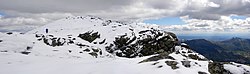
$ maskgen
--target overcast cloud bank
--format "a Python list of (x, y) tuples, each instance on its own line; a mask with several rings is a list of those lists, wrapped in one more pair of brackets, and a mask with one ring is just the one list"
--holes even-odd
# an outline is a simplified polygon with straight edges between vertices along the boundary
[(170, 30), (175, 31), (188, 31), (211, 32), (209, 31), (216, 32), (240, 32), (249, 33), (249, 18), (245, 20), (234, 20), (228, 17), (233, 15), (237, 15), (249, 17), (250, 15), (250, 0), (166, 0), (125, 0), (127, 1), (121, 0), (61, 0), (27, 0), (23, 1), (13, 0), (0, 0), (0, 13), (2, 13), (0, 17), (0, 30), (16, 30), (21, 28), (30, 27), (32, 28), (44, 25), (55, 20), (63, 18), (68, 16), (91, 15), (102, 17), (108, 19), (112, 19), (126, 21), (135, 21), (139, 22), (148, 19), (156, 19), (166, 17), (182, 17), (187, 24), (185, 25), (173, 25), (166, 27)]

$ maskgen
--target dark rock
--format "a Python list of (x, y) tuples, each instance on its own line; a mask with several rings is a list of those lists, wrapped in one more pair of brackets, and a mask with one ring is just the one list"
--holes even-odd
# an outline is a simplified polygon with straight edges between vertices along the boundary
[(26, 50), (29, 50), (33, 48), (29, 46), (28, 46), (27, 45)]
[(52, 50), (55, 51), (60, 51), (58, 50)]
[(36, 34), (35, 37), (38, 37), (36, 38), (43, 36), (40, 34)]
[(89, 52), (91, 51), (88, 49), (86, 49), (82, 51)]
[(100, 49), (96, 49), (92, 48), (93, 52), (99, 52)]
[(102, 55), (102, 51), (100, 50), (99, 54)]
[(40, 39), (36, 39), (39, 41), (40, 41), (44, 38), (38, 38)]
[(200, 58), (198, 55), (194, 54), (189, 54), (188, 57), (192, 59), (197, 60), (207, 61), (209, 59), (203, 58), (205, 59)]
[(155, 65), (159, 63), (160, 62), (156, 62), (151, 65)]
[(98, 55), (96, 52), (92, 52), (88, 54), (90, 54), (90, 55), (95, 57), (96, 59)]
[(7, 32), (9, 33), (5, 33), (9, 35), (14, 34), (11, 32)]
[(187, 67), (191, 67), (190, 62), (192, 61), (181, 61), (183, 66)]
[(68, 41), (69, 44), (74, 44), (74, 41), (69, 39), (69, 43)]
[(73, 51), (69, 50), (67, 51), (70, 53)]
[(156, 68), (159, 68), (164, 67), (161, 65)]
[(130, 31), (133, 31), (135, 29), (129, 28)]
[[(55, 37), (52, 35), (48, 35), (49, 37), (46, 36), (46, 38), (44, 35), (40, 35), (36, 34), (36, 37), (42, 37), (37, 39), (40, 41), (43, 40), (43, 42), (47, 45), (55, 47), (56, 46), (62, 46), (66, 43), (66, 39), (65, 38)], [(48, 41), (53, 41), (51, 43)], [(51, 37), (52, 37), (52, 38), (51, 39)]]
[(237, 67), (241, 67), (241, 65), (236, 65)]
[(208, 67), (210, 73), (213, 74), (233, 74), (231, 73), (230, 72), (230, 71), (224, 69), (223, 63), (224, 64), (226, 63), (218, 62), (209, 62)]
[(208, 73), (204, 72), (199, 71), (198, 74), (206, 74)]
[(180, 54), (180, 52), (178, 51), (174, 52), (177, 54)]
[(172, 69), (176, 69), (180, 67), (175, 66), (179, 63), (175, 61), (166, 61), (165, 63), (170, 66), (171, 66)]
[(176, 43), (178, 42), (178, 38), (177, 37), (174, 33), (170, 32), (164, 32), (167, 33), (169, 35), (174, 39), (175, 39)]
[(118, 26), (112, 26), (112, 28), (116, 28)]
[(105, 39), (102, 41), (98, 43), (101, 44), (105, 43), (106, 39)]
[(131, 37), (130, 35), (129, 38), (126, 34), (115, 38), (115, 40), (112, 45), (106, 47), (106, 50), (110, 53), (116, 54), (117, 56), (122, 57), (133, 58), (137, 56), (139, 56), (139, 57), (162, 53), (167, 52), (169, 53), (174, 52), (174, 47), (177, 43), (177, 40), (172, 37), (172, 35), (164, 34), (165, 32), (153, 29), (149, 30), (147, 30), (141, 31), (139, 32), (140, 36), (138, 37), (135, 36), (133, 32)]
[[(66, 43), (65, 38), (52, 38), (51, 41), (52, 39), (52, 44), (49, 45), (55, 47), (56, 46), (60, 46), (64, 45), (65, 41)], [(61, 41), (63, 42), (60, 42)]]
[(190, 50), (188, 50), (188, 53), (194, 53)]
[(53, 35), (49, 35), (47, 36), (54, 37)]
[(88, 45), (80, 44), (82, 43), (78, 43), (75, 45), (82, 47), (90, 47)]
[(80, 37), (82, 39), (87, 41), (91, 43), (93, 41), (97, 38), (100, 38), (100, 34), (97, 33), (99, 32), (94, 32), (93, 34), (93, 31), (88, 31), (88, 32), (81, 34), (78, 35), (78, 37)]
[(27, 55), (32, 52), (27, 51), (23, 51), (20, 53)]
[(103, 26), (105, 26), (109, 25), (112, 21), (110, 20), (105, 21), (103, 24), (102, 22)]
[(3, 50), (1, 51), (0, 52), (9, 52), (7, 50)]

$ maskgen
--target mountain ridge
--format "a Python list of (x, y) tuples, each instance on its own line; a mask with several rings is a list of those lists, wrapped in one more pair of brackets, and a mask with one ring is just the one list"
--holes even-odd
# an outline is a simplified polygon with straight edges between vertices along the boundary
[[(79, 16), (75, 17), (67, 17), (33, 30), (25, 34), (14, 33), (10, 34), (4, 34), (0, 33), (1, 37), (0, 48), (0, 58), (5, 59), (0, 61), (1, 66), (2, 65), (0, 73), (4, 73), (12, 72), (9, 74), (15, 74), (16, 71), (25, 74), (52, 74), (56, 73), (65, 74), (71, 73), (76, 74), (80, 73), (101, 74), (136, 74), (141, 73), (146, 74), (150, 74), (154, 73), (161, 74), (169, 73), (174, 74), (211, 74), (232, 73), (236, 74), (238, 70), (242, 73), (249, 73), (250, 67), (245, 65), (231, 62), (213, 62), (202, 55), (193, 51), (193, 50), (187, 47), (189, 46), (184, 44), (182, 45), (178, 44), (177, 36), (173, 33), (161, 30), (158, 25), (149, 25), (142, 23), (125, 23), (109, 20), (102, 19), (98, 17), (86, 16)], [(45, 29), (48, 29), (48, 33), (46, 33)]]
[[(248, 46), (250, 45), (248, 41), (250, 39), (245, 39), (237, 37), (233, 37), (233, 38), (227, 40), (221, 41), (212, 41), (206, 40), (206, 42), (204, 42), (204, 40), (197, 39), (184, 41), (186, 42), (185, 43), (189, 44), (190, 46), (193, 50), (198, 52), (202, 54), (207, 57), (216, 61), (232, 61), (236, 62), (245, 63), (249, 64), (249, 58), (247, 54), (249, 50)], [(231, 60), (226, 59), (228, 58), (231, 58)], [(210, 43), (209, 45), (205, 43)], [(204, 46), (204, 44), (206, 45), (208, 46)], [(195, 45), (193, 44), (196, 43)], [(208, 50), (203, 50), (206, 49)], [(242, 52), (243, 51), (245, 52)], [(216, 53), (218, 54), (215, 54)], [(243, 53), (245, 54), (242, 54)]]

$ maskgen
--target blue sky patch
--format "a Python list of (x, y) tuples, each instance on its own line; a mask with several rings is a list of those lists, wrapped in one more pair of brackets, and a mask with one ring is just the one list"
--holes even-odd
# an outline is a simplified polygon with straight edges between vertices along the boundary
[(4, 12), (3, 14), (0, 10), (0, 15), (3, 16), (4, 16)]
[(244, 20), (248, 17), (244, 16), (232, 16), (229, 18), (236, 19), (240, 19)]
[(145, 20), (142, 22), (147, 23), (160, 25), (182, 25), (186, 23), (181, 19), (179, 18), (181, 17), (164, 17), (166, 18), (155, 19)]

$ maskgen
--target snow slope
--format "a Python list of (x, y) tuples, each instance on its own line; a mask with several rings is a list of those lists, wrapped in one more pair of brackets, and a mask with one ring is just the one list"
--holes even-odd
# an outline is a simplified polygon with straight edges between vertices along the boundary
[[(21, 34), (17, 33), (9, 34), (0, 33), (0, 74), (153, 74), (151, 73), (160, 74), (209, 74), (214, 66), (208, 66), (213, 62), (207, 59), (203, 56), (195, 52), (188, 48), (186, 44), (179, 45), (175, 45), (168, 50), (158, 50), (162, 53), (156, 53), (148, 55), (140, 54), (144, 56), (139, 55), (143, 49), (143, 45), (138, 45), (136, 50), (133, 54), (129, 54), (129, 56), (124, 52), (129, 49), (122, 50), (109, 45), (115, 44), (116, 39), (124, 36), (129, 38), (127, 44), (129, 41), (128, 47), (133, 45), (142, 40), (153, 37), (159, 33), (160, 36), (156, 36), (156, 41), (164, 38), (165, 37), (170, 37), (166, 40), (174, 43), (174, 36), (161, 30), (157, 25), (149, 25), (142, 23), (124, 23), (116, 21), (109, 20), (105, 20), (98, 17), (92, 16), (78, 16), (76, 17), (68, 17), (43, 26), (29, 32), (25, 34)], [(229, 71), (230, 73), (237, 74), (250, 73), (250, 67), (245, 65), (234, 63), (227, 63), (223, 65), (223, 70)], [(111, 49), (116, 49), (111, 52), (107, 51), (107, 47), (111, 47)], [(45, 29), (49, 29), (49, 33), (45, 33)], [(121, 53), (121, 56), (117, 55), (117, 53)], [(80, 34), (85, 35), (81, 38)], [(145, 31), (144, 34), (140, 32)], [(87, 32), (90, 34), (86, 36)], [(90, 39), (86, 39), (87, 36)]]

